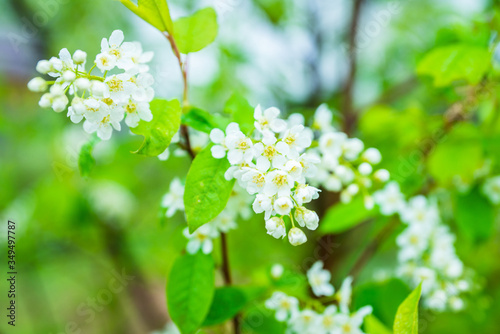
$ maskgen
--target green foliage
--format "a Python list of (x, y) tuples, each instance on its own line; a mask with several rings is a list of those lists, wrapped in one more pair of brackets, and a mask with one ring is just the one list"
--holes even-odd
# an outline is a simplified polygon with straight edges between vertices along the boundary
[(194, 159), (188, 172), (186, 181), (184, 199), (186, 217), (190, 232), (192, 233), (199, 227), (215, 218), (225, 207), (232, 191), (234, 180), (228, 182), (225, 178), (224, 175), (230, 165), (226, 158), (216, 159), (212, 157), (211, 146), (207, 146)]
[(82, 146), (79, 154), (78, 161), (78, 165), (81, 177), (89, 176), (96, 163), (92, 155), (92, 152), (95, 146), (99, 141), (98, 137), (95, 134), (89, 141)]
[(173, 35), (180, 52), (185, 54), (199, 51), (213, 42), (216, 38), (218, 29), (216, 13), (213, 8), (205, 8), (200, 10), (188, 17), (184, 17), (179, 19), (174, 22), (174, 33)]
[(215, 128), (224, 129), (229, 124), (229, 120), (219, 115), (215, 115), (201, 109), (192, 107), (187, 113), (183, 114), (181, 120), (183, 124), (191, 127), (201, 132), (210, 133), (211, 130)]
[(393, 329), (395, 334), (419, 334), (418, 321), (418, 306), (421, 294), (421, 283), (403, 302), (399, 307), (396, 316)]
[(176, 260), (169, 276), (167, 287), (167, 302), (170, 316), (181, 332), (183, 334), (195, 333), (201, 326), (209, 311), (214, 295), (214, 262), (212, 256), (199, 252), (194, 255), (187, 254), (180, 257)]
[(149, 122), (142, 120), (140, 121), (138, 126), (130, 129), (133, 133), (144, 136), (144, 140), (142, 144), (135, 153), (150, 156), (156, 156), (164, 152), (165, 150), (170, 144), (172, 138), (178, 130), (180, 125), (181, 109), (179, 101), (175, 99), (171, 101), (156, 99), (149, 104), (154, 118)]
[(275, 318), (274, 312), (268, 309), (263, 305), (256, 305), (249, 308), (245, 313), (242, 323), (242, 332), (245, 333), (268, 334), (284, 334), (286, 329), (286, 324), (283, 322), (278, 322)]
[(210, 326), (222, 323), (235, 316), (246, 304), (248, 300), (244, 292), (240, 289), (236, 287), (223, 287), (215, 290), (213, 301), (208, 314), (202, 326)]
[(136, 5), (130, 0), (120, 0), (126, 7), (144, 20), (149, 23), (162, 32), (167, 32), (172, 35), (173, 31), (173, 24), (172, 20), (170, 16), (169, 8), (166, 0), (138, 0), (138, 4)]
[(373, 315), (387, 326), (393, 325), (394, 320), (394, 316), (400, 304), (410, 292), (410, 290), (407, 285), (398, 279), (391, 279), (381, 282), (371, 282), (360, 285), (355, 290), (353, 303), (354, 309), (358, 309), (363, 306), (370, 305), (373, 307)]
[(362, 196), (358, 196), (351, 201), (352, 202), (346, 204), (342, 203), (339, 203), (329, 208), (321, 222), (319, 230), (320, 232), (325, 234), (330, 233), (341, 233), (354, 227), (372, 217), (377, 213), (373, 210), (366, 210)]
[(441, 138), (436, 146), (429, 155), (427, 165), (429, 173), (442, 185), (450, 185), (459, 178), (459, 180), (464, 182), (469, 183), (474, 179), (474, 174), (484, 163), (482, 142), (481, 141), (481, 135), (477, 129), (473, 125), (464, 123), (455, 126), (446, 137)]
[(369, 315), (364, 319), (365, 331), (369, 334), (390, 334), (393, 332), (387, 328), (383, 323), (374, 316), (373, 315)]
[(463, 235), (467, 238), (475, 242), (482, 241), (490, 237), (494, 229), (494, 209), (486, 198), (482, 195), (477, 187), (465, 194), (458, 194), (456, 198), (454, 211), (457, 224)]
[(235, 93), (230, 97), (225, 106), (224, 111), (231, 114), (233, 121), (239, 124), (241, 131), (247, 134), (251, 132), (254, 128), (254, 109), (244, 97), (239, 94)]
[(446, 86), (458, 80), (464, 80), (468, 83), (473, 84), (478, 84), (490, 66), (490, 53), (486, 48), (473, 45), (463, 44), (453, 44), (433, 49), (427, 53), (419, 63), (417, 67), (417, 73), (423, 75), (428, 75), (434, 78), (434, 86), (441, 87)]

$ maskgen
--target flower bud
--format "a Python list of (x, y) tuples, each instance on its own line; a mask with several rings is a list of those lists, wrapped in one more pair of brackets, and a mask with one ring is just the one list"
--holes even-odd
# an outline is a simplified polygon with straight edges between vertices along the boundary
[(311, 230), (315, 230), (318, 227), (319, 219), (318, 215), (314, 211), (306, 209), (305, 207), (300, 207), (296, 209), (294, 216), (299, 225), (303, 227), (304, 226)]
[(84, 105), (84, 101), (83, 99), (79, 97), (74, 97), (71, 103), (71, 105), (74, 111), (78, 114), (84, 114), (86, 110), (86, 106)]
[(371, 173), (373, 169), (371, 165), (369, 163), (365, 162), (363, 163), (361, 163), (358, 167), (358, 171), (363, 175), (367, 175), (371, 174)]
[(53, 100), (53, 96), (49, 93), (45, 93), (41, 98), (39, 101), (39, 106), (43, 108), (47, 108), (51, 107)]
[(69, 82), (71, 82), (75, 80), (76, 78), (76, 74), (72, 71), (68, 70), (64, 72), (62, 77), (64, 81)]
[(81, 50), (76, 50), (73, 55), (73, 59), (74, 63), (78, 65), (82, 64), (86, 61), (87, 53)]
[(43, 78), (39, 77), (35, 77), (29, 81), (27, 85), (29, 90), (35, 92), (43, 92), (47, 89), (48, 85), (47, 83)]
[(379, 150), (375, 148), (369, 148), (362, 154), (362, 158), (371, 164), (379, 164), (382, 158), (381, 154)]
[(375, 203), (374, 202), (373, 197), (369, 196), (365, 196), (364, 199), (364, 205), (367, 210), (369, 210), (373, 209)]
[(378, 169), (374, 174), (375, 179), (379, 180), (381, 182), (385, 182), (389, 180), (390, 176), (389, 172), (385, 169)]
[(340, 193), (340, 201), (345, 204), (348, 203), (350, 203), (352, 201), (352, 197), (346, 189)]
[(78, 90), (87, 90), (90, 88), (91, 84), (89, 79), (85, 78), (77, 78), (74, 83), (75, 85)]
[(46, 74), (52, 70), (52, 64), (47, 60), (41, 60), (37, 63), (36, 67), (36, 71), (42, 74)]
[(58, 95), (60, 96), (56, 96), (53, 100), (52, 107), (55, 112), (61, 112), (65, 110), (67, 105), (69, 101), (66, 95)]
[(282, 238), (286, 236), (286, 231), (285, 224), (282, 218), (276, 217), (272, 217), (266, 221), (265, 226), (267, 230), (267, 233), (277, 239)]
[(346, 189), (347, 193), (352, 196), (355, 196), (359, 191), (359, 187), (358, 185), (353, 183), (354, 184), (350, 184)]
[(91, 82), (91, 86), (90, 89), (93, 95), (94, 95), (97, 97), (104, 97), (109, 93), (108, 88), (108, 86), (102, 82), (95, 80)]
[(284, 271), (284, 267), (280, 264), (274, 264), (271, 268), (271, 274), (272, 278), (277, 280), (278, 279), (282, 276)]
[(55, 84), (50, 88), (50, 92), (54, 97), (64, 95), (64, 89), (61, 85), (57, 84)]
[(305, 243), (307, 241), (307, 237), (306, 236), (302, 230), (296, 227), (294, 227), (289, 231), (288, 236), (290, 244), (294, 245), (295, 246)]
[(293, 206), (293, 204), (290, 198), (288, 197), (280, 197), (275, 201), (274, 205), (274, 209), (278, 214), (283, 215), (288, 215), (290, 212)]

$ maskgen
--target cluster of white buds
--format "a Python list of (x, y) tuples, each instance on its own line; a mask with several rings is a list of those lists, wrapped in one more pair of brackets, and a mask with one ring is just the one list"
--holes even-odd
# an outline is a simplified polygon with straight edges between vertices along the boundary
[(289, 219), (292, 226), (288, 232), (289, 242), (293, 245), (300, 245), (307, 241), (305, 234), (297, 225), (313, 230), (318, 227), (319, 219), (317, 213), (306, 208), (303, 205), (317, 198), (320, 190), (307, 184), (305, 180), (315, 174), (316, 170), (315, 165), (318, 161), (315, 156), (303, 152), (312, 145), (311, 132), (302, 125), (289, 125), (283, 120), (279, 118), (280, 111), (276, 108), (270, 108), (263, 111), (258, 105), (254, 113), (256, 131), (250, 136), (245, 135), (239, 128), (238, 123), (232, 123), (227, 126), (225, 133), (219, 129), (213, 129), (210, 134), (210, 139), (215, 144), (211, 149), (214, 158), (221, 159), (226, 157), (231, 165), (225, 175), (228, 180), (235, 178), (240, 186), (256, 197), (252, 206), (255, 213), (265, 213), (266, 227), (269, 234), (276, 238), (283, 238), (288, 234), (284, 218)]
[(482, 186), (482, 191), (485, 196), (489, 199), (492, 204), (496, 205), (500, 204), (500, 176), (495, 176), (489, 178), (485, 180)]
[(349, 203), (356, 196), (360, 194), (364, 197), (364, 201), (366, 209), (372, 209), (374, 205), (373, 199), (371, 195), (372, 188), (376, 185), (379, 187), (389, 180), (389, 172), (384, 169), (375, 169), (375, 166), (380, 163), (382, 158), (380, 152), (375, 148), (371, 148), (365, 149), (364, 144), (359, 138), (348, 138), (347, 134), (337, 130), (331, 125), (333, 114), (324, 103), (316, 110), (312, 127), (315, 132), (315, 136), (318, 144), (314, 151), (320, 159), (317, 172), (311, 180), (312, 185), (320, 185), (325, 189), (334, 192), (340, 192), (340, 198), (343, 203)]
[(381, 213), (385, 215), (399, 214), (401, 221), (407, 225), (406, 229), (398, 236), (396, 241), (399, 247), (398, 259), (400, 264), (398, 270), (398, 274), (407, 280), (415, 287), (422, 282), (422, 295), (425, 307), (437, 311), (442, 311), (449, 309), (456, 311), (463, 309), (464, 302), (460, 295), (471, 288), (471, 281), (466, 272), (462, 261), (457, 257), (454, 245), (455, 238), (447, 226), (442, 224), (436, 200), (420, 195), (410, 198), (407, 203), (396, 182), (392, 181), (383, 189), (374, 194), (375, 203), (380, 206)]
[(332, 333), (339, 334), (348, 334), (357, 333), (362, 334), (361, 327), (366, 316), (372, 313), (372, 306), (364, 306), (355, 312), (351, 313), (349, 306), (351, 302), (352, 288), (352, 278), (348, 277), (344, 280), (338, 292), (334, 295), (334, 287), (329, 283), (330, 275), (328, 271), (323, 269), (323, 262), (317, 261), (308, 272), (307, 276), (313, 292), (317, 296), (332, 296), (331, 301), (336, 301), (339, 305), (330, 305), (326, 307), (316, 305), (315, 309), (308, 308), (300, 309), (299, 300), (280, 291), (277, 291), (264, 303), (267, 308), (275, 311), (275, 318), (280, 322), (285, 322), (287, 326), (287, 333), (305, 334), (328, 334)]
[[(193, 233), (189, 233), (187, 226), (183, 231), (184, 236), (188, 239), (186, 249), (188, 253), (195, 254), (200, 250), (206, 254), (212, 253), (213, 247), (213, 240), (219, 237), (221, 233), (225, 233), (237, 228), (237, 220), (240, 218), (246, 220), (250, 218), (251, 214), (250, 205), (252, 198), (241, 188), (235, 185), (225, 208), (216, 218), (196, 229)], [(178, 211), (184, 211), (183, 194), (184, 196), (184, 186), (179, 178), (175, 178), (171, 181), (169, 192), (165, 194), (162, 200), (162, 206), (166, 211), (166, 217), (172, 217)]]
[[(33, 78), (28, 84), (29, 89), (36, 92), (44, 92), (38, 104), (44, 108), (52, 107), (53, 111), (60, 112), (68, 109), (67, 115), (75, 124), (85, 119), (83, 127), (86, 132), (91, 133), (96, 132), (101, 139), (106, 140), (111, 137), (113, 129), (119, 131), (121, 127), (120, 122), (125, 118), (126, 124), (130, 127), (136, 127), (141, 119), (149, 122), (153, 117), (148, 104), (154, 98), (154, 92), (151, 86), (154, 81), (152, 75), (148, 73), (149, 67), (145, 64), (153, 58), (153, 52), (143, 52), (140, 42), (123, 42), (124, 38), (123, 32), (119, 30), (114, 30), (109, 39), (103, 38), (101, 45), (101, 53), (96, 56), (93, 67), (86, 73), (85, 66), (87, 55), (84, 51), (78, 50), (74, 52), (73, 57), (66, 48), (61, 50), (58, 57), (53, 57), (49, 60), (40, 60), (35, 68), (39, 73), (51, 76), (55, 80), (47, 81), (40, 77)], [(92, 71), (96, 66), (103, 72), (102, 76), (91, 75)], [(108, 76), (108, 71), (117, 68), (122, 72)]]

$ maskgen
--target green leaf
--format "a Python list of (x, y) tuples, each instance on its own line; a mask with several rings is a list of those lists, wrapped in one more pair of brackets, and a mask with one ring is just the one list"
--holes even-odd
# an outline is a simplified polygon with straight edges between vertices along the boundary
[(89, 141), (82, 146), (79, 155), (78, 160), (78, 164), (81, 176), (86, 177), (84, 176), (89, 176), (92, 170), (96, 163), (92, 155), (92, 152), (95, 146), (99, 141), (98, 137), (94, 135)]
[(224, 175), (230, 165), (226, 158), (218, 159), (212, 158), (211, 146), (207, 146), (194, 159), (187, 175), (184, 197), (184, 201), (186, 217), (190, 232), (192, 233), (199, 227), (215, 218), (225, 207), (232, 191), (234, 180), (228, 182), (225, 178)]
[(212, 8), (205, 8), (198, 11), (191, 16), (178, 19), (174, 23), (174, 33), (173, 35), (180, 52), (185, 54), (199, 51), (213, 42), (217, 35), (218, 28), (216, 14), (215, 10)]
[(468, 183), (473, 182), (475, 172), (484, 164), (483, 154), (483, 150), (480, 131), (471, 124), (462, 123), (455, 126), (446, 137), (441, 138), (435, 147), (430, 153), (427, 162), (429, 173), (442, 185), (451, 185), (458, 179), (463, 182)]
[(417, 67), (417, 74), (428, 75), (434, 78), (434, 85), (438, 87), (446, 86), (457, 80), (464, 80), (471, 84), (478, 84), (490, 66), (490, 62), (491, 55), (487, 48), (473, 45), (463, 44), (453, 44), (434, 49), (425, 55), (420, 61)]
[(362, 284), (355, 288), (353, 303), (353, 309), (357, 309), (370, 304), (373, 308), (373, 316), (374, 316), (387, 326), (392, 326), (397, 309), (411, 291), (405, 283), (399, 279), (394, 278), (383, 281), (371, 282)]
[(179, 329), (182, 334), (188, 334), (195, 333), (201, 326), (205, 318), (209, 311), (214, 295), (214, 262), (212, 256), (199, 252), (194, 255), (187, 254), (180, 257), (176, 260), (170, 273), (167, 285), (167, 303), (170, 316)]
[(223, 287), (215, 290), (213, 301), (207, 316), (202, 326), (211, 326), (220, 324), (234, 317), (246, 304), (248, 300), (244, 292), (235, 287)]
[(321, 222), (319, 230), (322, 234), (333, 233), (341, 233), (361, 223), (374, 216), (375, 212), (372, 210), (368, 210), (365, 208), (363, 198), (359, 195), (348, 204), (340, 203), (329, 208)]
[(393, 332), (387, 328), (383, 323), (374, 316), (372, 315), (368, 315), (364, 320), (365, 331), (369, 334), (390, 334)]
[(457, 195), (455, 203), (455, 217), (458, 226), (464, 236), (475, 242), (487, 240), (491, 236), (494, 230), (495, 212), (489, 201), (483, 196), (477, 187), (467, 193)]
[(144, 140), (138, 151), (132, 152), (149, 156), (156, 156), (164, 152), (165, 150), (170, 144), (172, 138), (178, 130), (180, 125), (181, 109), (179, 101), (174, 99), (169, 101), (157, 99), (150, 102), (150, 108), (154, 118), (149, 122), (142, 120), (140, 121), (138, 126), (130, 129), (133, 133), (144, 136)]
[(421, 283), (403, 302), (399, 307), (397, 311), (393, 329), (395, 334), (418, 334), (418, 307), (419, 301), (421, 294)]
[(233, 121), (239, 124), (241, 131), (247, 134), (251, 132), (254, 128), (254, 109), (245, 98), (243, 98), (240, 94), (234, 93), (229, 99), (226, 103), (224, 111), (231, 114)]
[(183, 114), (181, 119), (182, 123), (195, 129), (202, 132), (210, 133), (212, 129), (216, 128), (223, 129), (229, 124), (229, 120), (219, 115), (215, 115), (203, 110), (196, 108), (191, 108), (187, 113)]
[(120, 0), (126, 7), (144, 20), (149, 23), (162, 32), (168, 32), (169, 34), (173, 34), (173, 24), (172, 20), (170, 16), (169, 8), (166, 0), (138, 0), (138, 4), (136, 5), (130, 0)]

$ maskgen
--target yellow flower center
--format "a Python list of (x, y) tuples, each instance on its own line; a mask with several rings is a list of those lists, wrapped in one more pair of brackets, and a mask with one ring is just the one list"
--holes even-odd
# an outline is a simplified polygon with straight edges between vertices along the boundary
[(104, 117), (101, 121), (102, 124), (105, 124), (109, 122), (110, 120), (110, 116), (108, 115)]
[(108, 52), (113, 55), (118, 59), (122, 58), (121, 57), (121, 54), (119, 50), (115, 48), (112, 49)]
[(256, 174), (253, 178), (253, 183), (254, 183), (260, 187), (264, 185), (265, 181), (264, 176), (261, 174)]
[(127, 113), (132, 113), (136, 111), (137, 109), (137, 105), (135, 103), (131, 102), (129, 102), (129, 105), (128, 103), (125, 109)]
[(274, 146), (266, 146), (266, 148), (264, 150), (263, 155), (268, 158), (273, 158), (276, 154), (277, 152)]
[(285, 143), (289, 145), (292, 145), (296, 140), (296, 136), (291, 134), (290, 134), (285, 138), (284, 139)]
[(114, 103), (112, 99), (110, 98), (105, 98), (101, 100), (109, 106), (112, 106)]
[(123, 82), (120, 80), (116, 78), (114, 78), (107, 82), (107, 83), (111, 91), (115, 92), (122, 91), (123, 89)]
[(249, 148), (249, 146), (246, 140), (242, 140), (238, 143), (237, 147), (238, 149), (245, 150)]
[(286, 175), (279, 174), (274, 177), (273, 181), (278, 187), (285, 186), (283, 185), (287, 184), (287, 179)]

